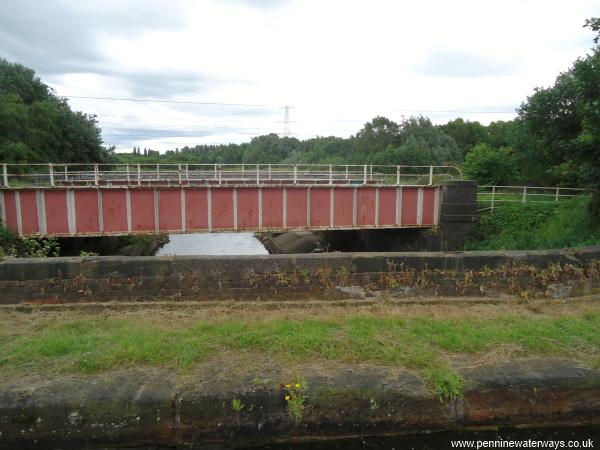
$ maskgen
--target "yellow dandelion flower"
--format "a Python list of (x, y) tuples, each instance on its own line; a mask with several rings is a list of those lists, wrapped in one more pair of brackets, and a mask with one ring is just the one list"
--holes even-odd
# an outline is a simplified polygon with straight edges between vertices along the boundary
[(287, 395), (283, 398), (287, 401), (291, 400), (290, 399), (290, 397), (291, 396)]
[(302, 386), (298, 383), (296, 383), (295, 386), (296, 389), (298, 389)]
[(291, 384), (286, 384), (285, 386), (286, 388), (290, 388), (291, 386)]

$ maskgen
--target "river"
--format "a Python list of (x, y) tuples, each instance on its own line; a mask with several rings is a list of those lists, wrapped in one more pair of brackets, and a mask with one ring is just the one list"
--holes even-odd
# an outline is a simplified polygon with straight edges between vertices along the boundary
[(169, 235), (170, 241), (156, 252), (156, 256), (165, 255), (263, 255), (268, 253), (260, 241), (255, 237), (253, 233), (192, 233), (188, 234), (175, 234)]

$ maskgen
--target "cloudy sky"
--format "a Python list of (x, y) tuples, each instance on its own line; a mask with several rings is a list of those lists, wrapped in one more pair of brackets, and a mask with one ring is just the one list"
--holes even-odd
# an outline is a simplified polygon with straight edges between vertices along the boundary
[(0, 56), (30, 67), (61, 96), (68, 96), (73, 108), (98, 115), (105, 143), (127, 152), (135, 145), (162, 150), (188, 145), (248, 141), (252, 136), (283, 131), (283, 106), (290, 105), (290, 130), (300, 139), (321, 135), (349, 136), (359, 130), (364, 122), (379, 114), (397, 120), (422, 113), (438, 124), (460, 116), (484, 122), (514, 118), (514, 109), (538, 86), (548, 86), (572, 61), (590, 50), (593, 34), (582, 27), (586, 18), (600, 15), (600, 3), (596, 0), (419, 0), (0, 0)]

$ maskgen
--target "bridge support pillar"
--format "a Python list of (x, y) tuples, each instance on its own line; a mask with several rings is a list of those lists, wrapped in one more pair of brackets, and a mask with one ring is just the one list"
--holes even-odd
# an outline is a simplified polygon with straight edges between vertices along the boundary
[(460, 250), (472, 233), (478, 219), (477, 206), (477, 181), (447, 181), (441, 185), (440, 213), (439, 220), (439, 250), (443, 251)]

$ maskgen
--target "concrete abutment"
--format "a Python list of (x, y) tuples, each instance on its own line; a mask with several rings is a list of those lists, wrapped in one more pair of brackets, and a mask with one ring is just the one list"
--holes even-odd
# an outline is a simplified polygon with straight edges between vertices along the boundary
[(101, 302), (108, 301), (133, 302), (150, 301), (287, 300), (310, 299), (329, 300), (350, 298), (365, 299), (415, 297), (462, 296), (489, 297), (520, 296), (527, 298), (561, 298), (600, 293), (600, 246), (584, 248), (540, 251), (469, 252), (426, 252), (344, 253), (244, 256), (78, 257), (7, 259), (0, 261), (0, 304)]

